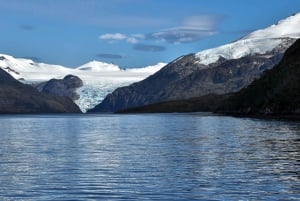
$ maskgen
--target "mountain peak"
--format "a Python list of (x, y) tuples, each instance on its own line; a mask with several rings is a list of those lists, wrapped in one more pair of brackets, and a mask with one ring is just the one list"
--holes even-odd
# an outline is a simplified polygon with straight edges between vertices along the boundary
[(244, 37), (242, 39), (254, 39), (277, 38), (287, 37), (294, 38), (299, 38), (300, 36), (300, 13), (296, 13), (270, 26), (264, 29), (262, 29), (255, 31)]
[(199, 60), (200, 64), (208, 65), (214, 63), (218, 61), (220, 57), (227, 59), (238, 59), (247, 55), (264, 54), (271, 51), (280, 45), (285, 44), (293, 44), (290, 42), (286, 42), (284, 41), (292, 38), (293, 42), (298, 38), (300, 38), (300, 13), (296, 14), (282, 20), (277, 23), (270, 26), (264, 29), (257, 30), (234, 42), (219, 47), (206, 50), (196, 53), (196, 56)]
[(75, 69), (79, 70), (90, 71), (94, 72), (98, 72), (105, 71), (105, 72), (110, 71), (108, 72), (120, 71), (120, 67), (116, 65), (109, 63), (102, 62), (94, 60), (82, 65)]

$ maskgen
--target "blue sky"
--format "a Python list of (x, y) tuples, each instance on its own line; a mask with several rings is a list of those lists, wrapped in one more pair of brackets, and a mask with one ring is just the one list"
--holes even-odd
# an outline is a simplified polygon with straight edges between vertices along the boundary
[(256, 29), (263, 28), (293, 14), (300, 11), (300, 0), (253, 0), (249, 1), (237, 0), (0, 0), (0, 53), (7, 54), (17, 57), (31, 58), (39, 62), (64, 65), (70, 67), (76, 67), (92, 60), (98, 60), (113, 63), (126, 68), (152, 65), (158, 62), (169, 62), (182, 55), (200, 51), (204, 49), (215, 47), (237, 39)]

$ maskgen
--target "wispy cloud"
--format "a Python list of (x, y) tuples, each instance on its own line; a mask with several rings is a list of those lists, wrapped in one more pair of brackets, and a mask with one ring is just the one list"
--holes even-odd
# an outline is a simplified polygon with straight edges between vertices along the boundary
[(127, 38), (128, 37), (123, 34), (119, 33), (108, 33), (106, 34), (100, 35), (99, 38), (105, 40), (123, 40)]
[(100, 53), (96, 55), (98, 58), (107, 59), (123, 59), (126, 57), (118, 54), (101, 53)]
[(104, 40), (108, 40), (109, 42), (122, 41), (122, 40), (132, 44), (136, 44), (137, 43), (142, 39), (144, 38), (144, 35), (140, 34), (124, 35), (126, 34), (116, 33), (107, 33), (99, 36), (99, 39)]
[(129, 37), (127, 40), (128, 43), (135, 44), (139, 42), (136, 38), (132, 37)]
[(162, 41), (166, 41), (170, 43), (187, 43), (197, 41), (202, 39), (213, 35), (217, 33), (216, 27), (223, 19), (223, 17), (211, 15), (203, 15), (199, 16), (191, 16), (183, 20), (182, 24), (180, 26), (167, 29), (153, 33), (150, 34), (146, 37), (149, 39)]
[(142, 41), (149, 40), (153, 40), (162, 42), (166, 42), (174, 44), (186, 43), (190, 43), (196, 41), (209, 37), (218, 33), (217, 26), (224, 20), (224, 16), (216, 15), (202, 15), (198, 16), (190, 16), (183, 19), (179, 26), (169, 28), (159, 31), (151, 33), (146, 35), (140, 34), (135, 34), (127, 35), (120, 33), (107, 33), (99, 36), (100, 39), (105, 40), (109, 40), (109, 42), (119, 41), (123, 40), (129, 43), (133, 44), (137, 44)]
[(133, 46), (134, 51), (135, 50), (142, 51), (153, 52), (157, 52), (164, 51), (167, 49), (163, 46), (155, 45), (141, 44), (137, 44)]

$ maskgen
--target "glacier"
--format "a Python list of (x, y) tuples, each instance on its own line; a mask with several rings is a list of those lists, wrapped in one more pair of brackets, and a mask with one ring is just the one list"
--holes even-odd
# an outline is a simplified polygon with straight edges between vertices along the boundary
[(0, 54), (0, 68), (1, 68), (10, 74), (16, 79), (26, 84), (33, 84), (50, 80), (51, 79), (61, 79), (70, 74), (77, 76), (83, 81), (83, 86), (77, 89), (77, 93), (79, 94), (80, 98), (74, 102), (80, 107), (83, 113), (92, 108), (98, 104), (104, 99), (106, 95), (110, 93), (119, 87), (126, 86), (132, 83), (140, 81), (160, 70), (167, 63), (159, 63), (155, 65), (141, 68), (131, 68), (123, 69), (116, 65), (99, 61), (92, 61), (80, 66), (76, 68), (72, 68), (59, 65), (55, 65), (42, 63), (37, 63), (29, 59), (18, 58), (8, 55)]

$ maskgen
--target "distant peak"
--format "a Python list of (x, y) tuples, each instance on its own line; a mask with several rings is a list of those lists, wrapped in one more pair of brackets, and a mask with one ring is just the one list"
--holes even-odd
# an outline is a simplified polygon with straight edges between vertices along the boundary
[(120, 71), (120, 67), (116, 65), (109, 63), (107, 63), (99, 61), (93, 60), (76, 68), (77, 70), (92, 71), (96, 72), (105, 71), (103, 72), (112, 71)]

